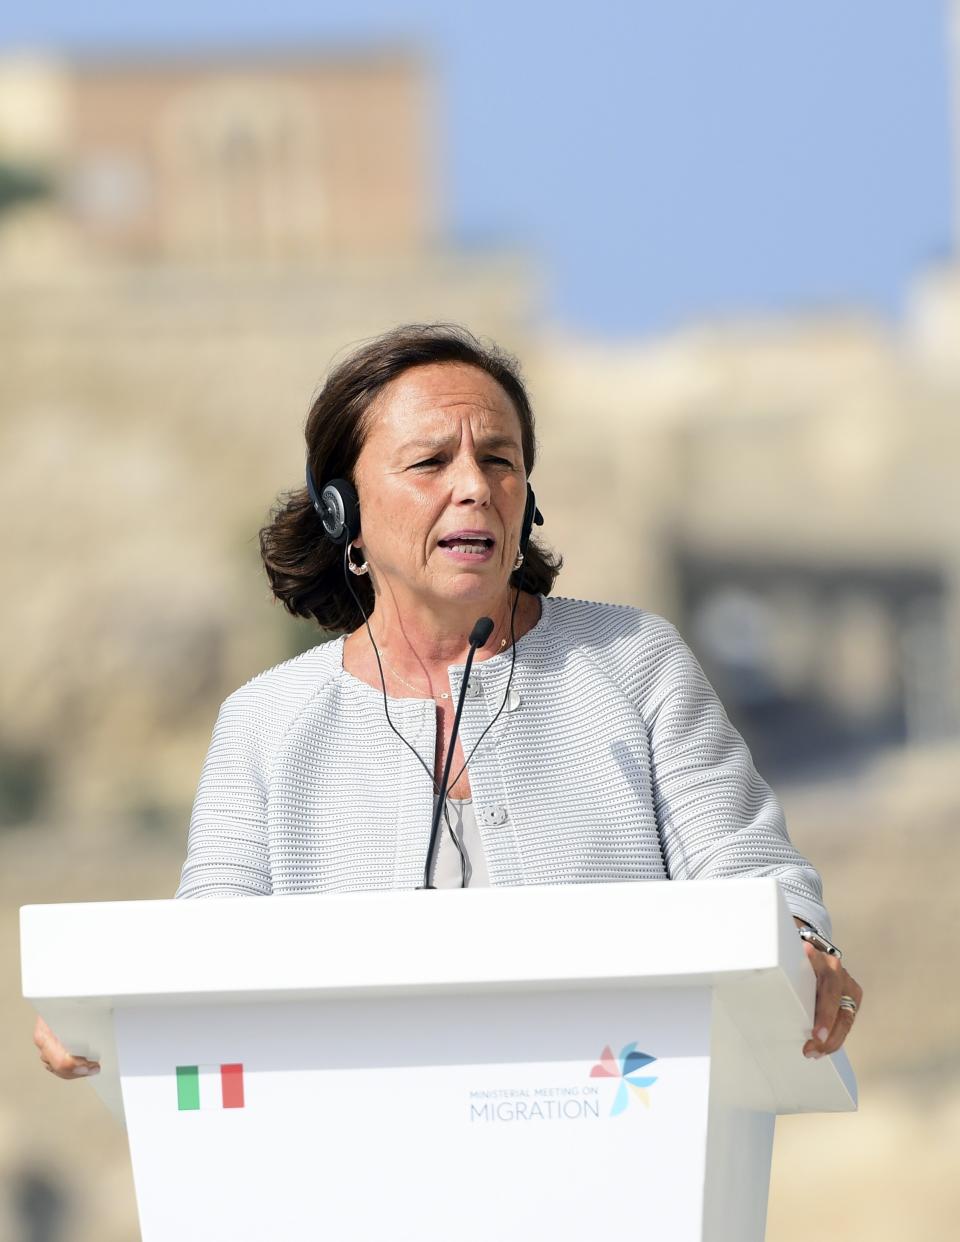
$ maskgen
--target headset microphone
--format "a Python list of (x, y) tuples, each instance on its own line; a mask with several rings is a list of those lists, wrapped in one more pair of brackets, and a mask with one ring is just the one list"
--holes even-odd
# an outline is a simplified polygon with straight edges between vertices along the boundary
[(494, 623), (490, 617), (481, 617), (475, 624), (469, 636), (468, 641), (471, 648), (478, 647), (483, 647), (489, 639), (494, 629)]
[(469, 649), (464, 669), (460, 691), (439, 790), (439, 794), (433, 816), (424, 873), (423, 889), (435, 889), (431, 878), (439, 845), (439, 824), (446, 802), (451, 766), (472, 665), (476, 650), (488, 641), (494, 629), (494, 621), (488, 617), (481, 617), (476, 622), (469, 636)]

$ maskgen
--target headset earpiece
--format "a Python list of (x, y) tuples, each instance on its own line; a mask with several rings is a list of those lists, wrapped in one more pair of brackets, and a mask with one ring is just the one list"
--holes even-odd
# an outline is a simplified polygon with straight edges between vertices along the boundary
[(528, 481), (527, 486), (525, 507), (522, 524), (519, 545), (520, 552), (525, 554), (534, 524), (541, 527), (544, 523), (544, 519), (537, 506), (534, 492)]
[(325, 484), (319, 496), (308, 464), (306, 471), (306, 483), (309, 496), (315, 510), (321, 521), (325, 533), (332, 542), (341, 545), (355, 540), (360, 535), (360, 514), (358, 497), (355, 488), (348, 480), (334, 479)]

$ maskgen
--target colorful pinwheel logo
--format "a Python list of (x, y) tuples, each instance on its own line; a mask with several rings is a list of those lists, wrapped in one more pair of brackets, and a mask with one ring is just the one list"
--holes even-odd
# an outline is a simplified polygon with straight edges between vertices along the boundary
[(639, 1071), (656, 1060), (653, 1056), (637, 1051), (637, 1045), (634, 1041), (621, 1050), (619, 1058), (615, 1058), (609, 1045), (604, 1048), (599, 1061), (590, 1071), (590, 1077), (619, 1078), (620, 1082), (610, 1115), (615, 1116), (625, 1111), (632, 1094), (648, 1108), (650, 1104), (647, 1088), (656, 1082), (656, 1077), (639, 1076)]

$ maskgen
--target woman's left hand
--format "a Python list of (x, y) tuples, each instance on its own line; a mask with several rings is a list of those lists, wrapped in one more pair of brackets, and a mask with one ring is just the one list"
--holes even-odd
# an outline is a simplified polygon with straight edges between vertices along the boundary
[[(863, 992), (860, 986), (844, 967), (841, 959), (817, 949), (810, 943), (804, 940), (803, 947), (817, 977), (817, 987), (814, 1024), (811, 1038), (803, 1046), (804, 1056), (817, 1059), (840, 1048), (852, 1027), (861, 1004)], [(840, 1006), (841, 998), (851, 998), (856, 1006), (856, 1010)]]

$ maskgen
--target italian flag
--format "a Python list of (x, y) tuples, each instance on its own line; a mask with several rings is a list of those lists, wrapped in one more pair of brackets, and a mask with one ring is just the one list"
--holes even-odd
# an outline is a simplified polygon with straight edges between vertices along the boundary
[(189, 1065), (176, 1067), (177, 1096), (178, 1110), (183, 1111), (226, 1108), (244, 1108), (243, 1063), (215, 1065)]

